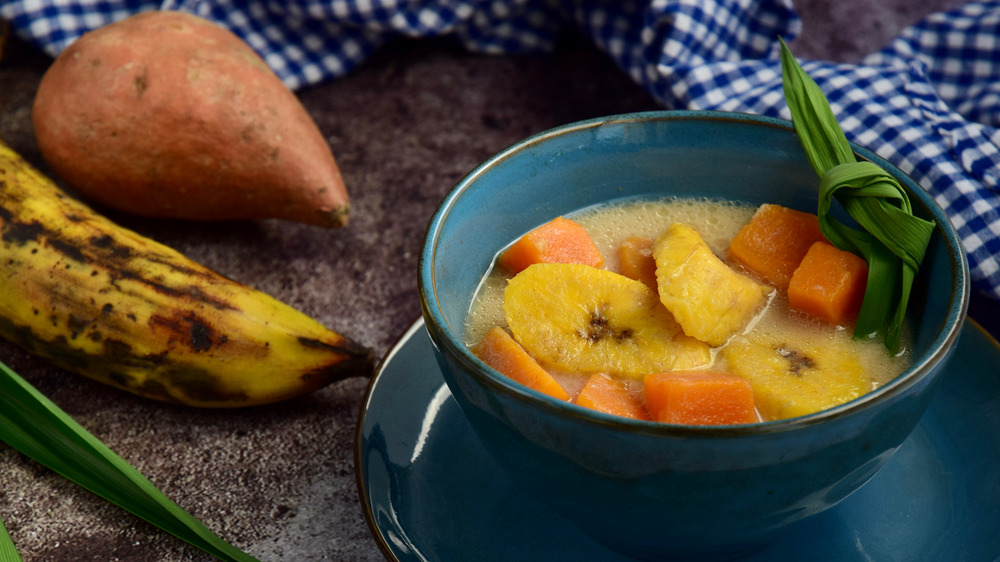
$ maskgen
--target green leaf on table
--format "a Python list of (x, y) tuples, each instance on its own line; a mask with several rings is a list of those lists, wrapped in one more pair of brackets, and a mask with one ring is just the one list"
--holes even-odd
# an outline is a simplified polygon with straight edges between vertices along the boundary
[[(43, 465), (164, 530), (222, 560), (248, 562), (255, 559), (226, 542), (168, 498), (134, 468), (8, 367), (0, 362), (0, 440)], [(7, 562), (4, 540), (0, 536), (0, 562)]]
[(3, 523), (0, 520), (0, 562), (22, 562), (22, 560), (16, 549), (16, 548)]
[[(885, 346), (893, 353), (900, 351), (902, 327), (912, 285), (936, 224), (914, 216), (908, 196), (896, 179), (873, 163), (858, 161), (823, 92), (798, 63), (783, 40), (781, 40), (783, 88), (794, 126), (809, 161), (821, 179), (817, 212), (823, 234), (838, 248), (855, 253), (866, 260), (869, 270), (865, 295), (855, 328), (855, 337), (884, 336)], [(861, 229), (855, 228), (837, 220), (829, 214), (833, 201), (837, 201)]]

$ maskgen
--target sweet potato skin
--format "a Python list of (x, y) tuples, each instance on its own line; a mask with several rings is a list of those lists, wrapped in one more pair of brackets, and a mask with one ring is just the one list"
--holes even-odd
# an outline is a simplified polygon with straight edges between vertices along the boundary
[(349, 216), (349, 198), (338, 165), (321, 132), (293, 92), (287, 88), (258, 55), (236, 35), (211, 22), (182, 12), (156, 11), (137, 14), (87, 33), (62, 52), (43, 76), (33, 105), (33, 124), (41, 153), (51, 168), (70, 187), (93, 202), (138, 215), (196, 220), (257, 219), (278, 218), (328, 227), (344, 226)]

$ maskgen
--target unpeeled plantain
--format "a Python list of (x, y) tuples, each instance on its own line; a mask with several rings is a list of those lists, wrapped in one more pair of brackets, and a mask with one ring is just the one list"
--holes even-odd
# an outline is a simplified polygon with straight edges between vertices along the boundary
[(0, 141), (0, 335), (60, 367), (148, 398), (200, 407), (238, 407), (273, 402), (308, 393), (338, 379), (371, 373), (372, 352), (268, 295), (227, 278), (183, 256), (179, 252), (111, 222), (58, 188), (55, 184)]

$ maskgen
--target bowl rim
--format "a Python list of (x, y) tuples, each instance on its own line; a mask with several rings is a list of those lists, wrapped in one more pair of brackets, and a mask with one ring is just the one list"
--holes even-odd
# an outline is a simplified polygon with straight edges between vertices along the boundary
[(777, 128), (794, 133), (793, 123), (785, 119), (748, 113), (694, 110), (654, 110), (597, 117), (561, 125), (529, 136), (494, 154), (463, 177), (443, 198), (427, 225), (419, 258), (418, 293), (425, 326), (435, 347), (444, 346), (473, 376), (476, 381), (492, 391), (548, 410), (547, 414), (570, 419), (588, 424), (665, 437), (703, 437), (726, 438), (744, 435), (756, 435), (793, 431), (863, 411), (896, 396), (929, 374), (953, 351), (966, 317), (971, 292), (968, 264), (963, 245), (945, 213), (928, 192), (898, 168), (869, 150), (851, 141), (851, 146), (856, 155), (877, 164), (898, 179), (910, 197), (918, 199), (938, 224), (936, 230), (945, 237), (954, 274), (952, 297), (942, 331), (934, 339), (926, 353), (916, 358), (911, 366), (884, 385), (844, 404), (798, 417), (736, 425), (716, 426), (686, 425), (631, 419), (591, 410), (549, 396), (524, 386), (500, 374), (474, 355), (458, 334), (451, 330), (438, 305), (434, 280), (434, 256), (441, 228), (458, 198), (481, 176), (500, 163), (528, 148), (555, 137), (610, 124), (622, 125), (631, 122), (672, 121), (729, 121), (752, 127), (761, 126)]

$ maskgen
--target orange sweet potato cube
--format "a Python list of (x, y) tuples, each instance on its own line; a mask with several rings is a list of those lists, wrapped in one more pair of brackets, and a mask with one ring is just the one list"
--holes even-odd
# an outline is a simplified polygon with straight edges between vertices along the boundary
[(555, 379), (528, 354), (503, 328), (493, 327), (473, 349), (473, 353), (487, 364), (502, 374), (528, 387), (561, 400), (569, 400), (570, 396)]
[(746, 379), (729, 373), (706, 371), (674, 371), (647, 375), (643, 378), (646, 406), (653, 420), (658, 422), (691, 425), (726, 425), (752, 423), (759, 421), (751, 385)]
[(515, 274), (535, 263), (563, 263), (589, 265), (600, 268), (604, 262), (604, 257), (584, 227), (575, 221), (561, 217), (557, 218), (540, 226), (524, 235), (501, 254), (498, 261), (502, 267)]
[(773, 204), (764, 204), (756, 211), (749, 223), (743, 226), (731, 242), (728, 251), (729, 260), (758, 275), (772, 285), (781, 290), (787, 289), (791, 276), (812, 244), (818, 241), (825, 241), (815, 214), (804, 212)]
[(868, 266), (864, 259), (850, 252), (841, 250), (826, 242), (816, 242), (810, 248), (799, 266), (792, 275), (788, 288), (789, 307), (836, 325), (844, 324), (857, 316), (863, 300), (867, 283)]
[(607, 375), (602, 373), (595, 373), (589, 377), (576, 399), (577, 404), (588, 408), (610, 414), (634, 419), (649, 420), (650, 418), (642, 403), (635, 398), (624, 386)]

